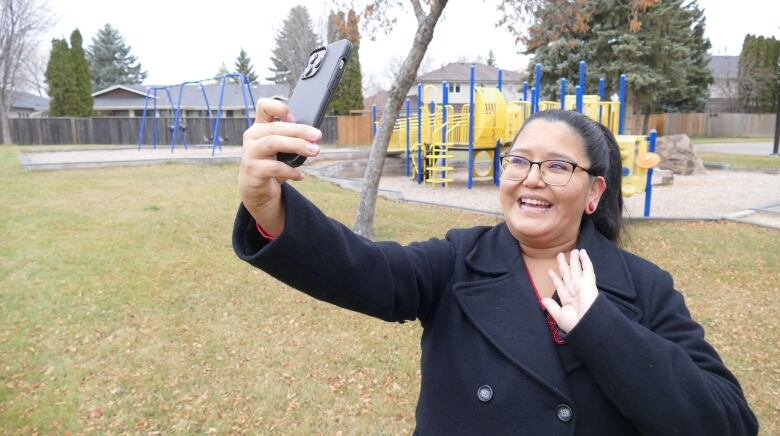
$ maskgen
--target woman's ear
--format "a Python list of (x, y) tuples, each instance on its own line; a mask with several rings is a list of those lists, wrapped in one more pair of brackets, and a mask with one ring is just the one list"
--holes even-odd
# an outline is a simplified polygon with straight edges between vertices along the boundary
[(588, 203), (593, 203), (597, 206), (600, 199), (606, 189), (606, 182), (603, 176), (597, 176), (592, 179), (590, 185), (588, 195)]

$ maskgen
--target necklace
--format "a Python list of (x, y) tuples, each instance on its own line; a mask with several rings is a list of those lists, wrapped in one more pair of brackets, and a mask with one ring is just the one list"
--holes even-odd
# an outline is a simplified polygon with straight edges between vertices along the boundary
[(542, 303), (542, 300), (539, 292), (535, 284), (532, 276), (525, 261), (524, 266), (526, 270), (528, 277), (535, 294), (536, 298), (545, 317), (548, 328), (550, 331), (553, 341), (558, 345), (565, 345), (566, 341), (561, 336), (560, 331), (556, 322), (552, 316), (547, 310)]

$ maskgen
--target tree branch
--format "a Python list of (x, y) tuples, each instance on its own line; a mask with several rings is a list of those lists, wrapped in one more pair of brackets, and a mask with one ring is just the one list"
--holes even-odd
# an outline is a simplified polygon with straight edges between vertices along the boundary
[(418, 25), (422, 25), (424, 21), (426, 16), (423, 10), (419, 0), (410, 0), (418, 23)]

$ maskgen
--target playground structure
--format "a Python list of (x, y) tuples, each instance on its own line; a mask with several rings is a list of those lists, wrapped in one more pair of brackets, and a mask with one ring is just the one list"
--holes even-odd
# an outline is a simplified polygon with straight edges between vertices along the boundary
[[(165, 93), (172, 112), (172, 124), (167, 127), (173, 132), (169, 151), (174, 152), (179, 137), (181, 137), (185, 150), (188, 146), (183, 130), (187, 127), (181, 114), (182, 102), (185, 86), (198, 86), (201, 91), (212, 127), (211, 132), (211, 138), (205, 138), (212, 142), (211, 156), (214, 156), (216, 149), (222, 150), (223, 139), (219, 134), (226, 80), (235, 79), (239, 81), (245, 113), (247, 128), (252, 125), (251, 113), (255, 105), (255, 101), (250, 82), (243, 74), (235, 73), (229, 73), (218, 77), (194, 81), (186, 81), (177, 85), (161, 86), (153, 86), (148, 88), (145, 100), (141, 123), (138, 135), (137, 148), (140, 152), (144, 138), (150, 99), (152, 103), (152, 147), (156, 150), (158, 142), (157, 125), (159, 116), (157, 92), (161, 91)], [(220, 90), (219, 99), (215, 115), (211, 107), (204, 83), (216, 80), (220, 80)], [(178, 92), (177, 102), (174, 106), (170, 88), (176, 88)], [(248, 95), (250, 100), (246, 100)]]
[[(540, 101), (541, 66), (537, 63), (534, 77), (536, 81), (529, 94), (528, 83), (524, 81), (522, 101), (507, 101), (502, 93), (502, 70), (498, 71), (498, 87), (475, 87), (474, 65), (470, 69), (470, 90), (469, 103), (463, 105), (459, 111), (449, 104), (447, 81), (442, 81), (442, 95), (439, 104), (434, 101), (435, 86), (418, 84), (416, 117), (410, 110), (410, 100), (406, 99), (406, 115), (397, 120), (388, 147), (388, 153), (404, 154), (406, 162), (406, 175), (420, 184), (426, 183), (446, 187), (452, 182), (453, 160), (457, 153), (461, 156), (465, 153), (467, 164), (467, 187), (472, 190), (474, 178), (490, 178), (497, 187), (500, 182), (500, 157), (525, 121), (536, 111), (552, 109), (576, 110), (601, 123), (613, 132), (620, 148), (623, 165), (622, 195), (627, 197), (635, 194), (646, 193), (644, 216), (649, 216), (652, 187), (652, 173), (660, 158), (654, 153), (656, 134), (654, 130), (648, 135), (623, 135), (625, 113), (626, 75), (620, 76), (618, 101), (604, 100), (604, 79), (600, 77), (598, 95), (585, 95), (586, 63), (582, 61), (579, 70), (579, 82), (573, 95), (567, 95), (567, 80), (561, 79), (560, 101)], [(376, 107), (372, 107), (372, 131), (375, 135), (377, 125)], [(489, 162), (488, 170), (476, 168), (477, 159)]]

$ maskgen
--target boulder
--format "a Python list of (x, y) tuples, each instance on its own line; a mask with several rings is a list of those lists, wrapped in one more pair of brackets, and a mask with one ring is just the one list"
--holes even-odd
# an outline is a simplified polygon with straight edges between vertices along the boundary
[(674, 174), (687, 175), (704, 173), (705, 169), (702, 160), (695, 154), (691, 140), (686, 134), (679, 134), (677, 135), (670, 135), (657, 138), (656, 147), (656, 151), (661, 157), (659, 168), (664, 168), (672, 170)]

